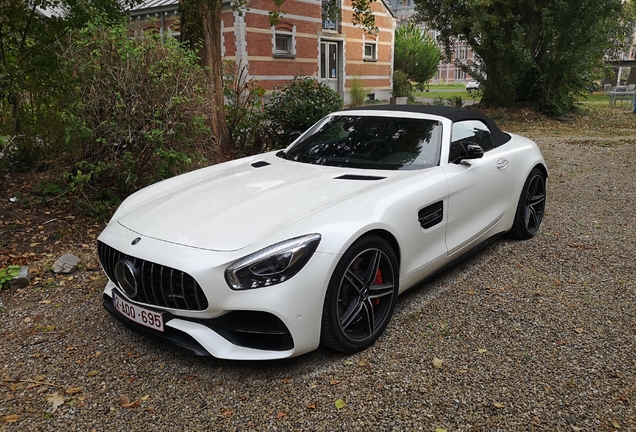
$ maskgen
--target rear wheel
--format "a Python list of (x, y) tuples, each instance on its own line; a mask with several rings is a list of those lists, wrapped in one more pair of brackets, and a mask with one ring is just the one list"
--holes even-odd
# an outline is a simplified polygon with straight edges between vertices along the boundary
[(330, 280), (323, 308), (321, 343), (339, 351), (351, 353), (363, 350), (374, 343), (386, 328), (394, 309), (398, 291), (398, 267), (396, 255), (387, 242), (378, 236), (368, 235), (361, 238), (350, 247), (340, 260)]
[(533, 168), (525, 183), (521, 194), (516, 212), (513, 226), (510, 232), (511, 237), (521, 239), (529, 239), (537, 233), (543, 218), (546, 200), (546, 178), (544, 173), (538, 168)]

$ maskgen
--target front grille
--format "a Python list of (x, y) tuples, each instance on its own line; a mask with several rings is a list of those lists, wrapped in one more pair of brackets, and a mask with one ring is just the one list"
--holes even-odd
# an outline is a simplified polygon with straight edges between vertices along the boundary
[(208, 308), (208, 302), (201, 288), (192, 276), (182, 271), (124, 254), (98, 240), (98, 250), (99, 258), (108, 277), (117, 284), (115, 273), (115, 264), (122, 259), (128, 259), (132, 261), (135, 268), (139, 270), (138, 293), (131, 300), (156, 306), (184, 310), (204, 310)]

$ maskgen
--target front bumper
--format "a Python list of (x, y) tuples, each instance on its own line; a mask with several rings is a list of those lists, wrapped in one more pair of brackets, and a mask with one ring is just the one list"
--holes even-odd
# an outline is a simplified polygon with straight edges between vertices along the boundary
[[(327, 285), (338, 257), (331, 254), (315, 253), (305, 267), (294, 277), (278, 285), (243, 291), (235, 291), (229, 288), (224, 279), (224, 272), (228, 265), (253, 251), (219, 252), (197, 249), (144, 237), (117, 224), (112, 224), (100, 235), (100, 240), (129, 257), (134, 257), (183, 271), (192, 276), (200, 286), (208, 302), (205, 310), (185, 310), (148, 304), (123, 296), (129, 301), (143, 307), (164, 313), (164, 333), (149, 329), (129, 320), (115, 309), (112, 300), (112, 290), (117, 287), (110, 278), (105, 288), (103, 300), (105, 309), (130, 329), (147, 337), (169, 343), (196, 355), (210, 355), (217, 358), (243, 360), (263, 360), (293, 357), (316, 349), (319, 345), (322, 310)], [(141, 241), (131, 246), (131, 239), (141, 237)]]

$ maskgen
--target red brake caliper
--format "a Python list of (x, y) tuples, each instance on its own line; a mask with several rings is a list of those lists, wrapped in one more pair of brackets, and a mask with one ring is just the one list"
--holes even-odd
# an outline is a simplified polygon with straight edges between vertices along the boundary
[[(378, 268), (377, 272), (375, 277), (374, 284), (382, 284), (383, 282), (382, 274), (380, 268)], [(373, 306), (377, 306), (380, 302), (380, 298), (376, 298), (372, 300), (372, 304)]]

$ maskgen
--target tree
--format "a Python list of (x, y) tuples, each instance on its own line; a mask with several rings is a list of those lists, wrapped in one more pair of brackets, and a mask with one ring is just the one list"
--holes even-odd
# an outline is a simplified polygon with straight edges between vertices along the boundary
[[(217, 140), (217, 157), (221, 160), (228, 159), (232, 156), (231, 151), (232, 138), (225, 118), (223, 92), (223, 65), (221, 41), (221, 0), (181, 0), (179, 6), (182, 23), (181, 31), (183, 39), (194, 47), (198, 47), (203, 65), (209, 70), (209, 90), (215, 106), (212, 116), (213, 120), (213, 131)], [(377, 32), (375, 25), (375, 18), (371, 10), (371, 5), (375, 0), (352, 0), (353, 14), (352, 23), (363, 28), (369, 32)], [(274, 8), (269, 13), (270, 22), (272, 26), (276, 25), (280, 17), (285, 13), (280, 10), (285, 0), (272, 0)], [(232, 1), (232, 9), (240, 11), (247, 5), (247, 0)], [(339, 16), (337, 11), (332, 9), (326, 13), (331, 17)]]
[(466, 40), (478, 57), (478, 61), (461, 66), (481, 82), (483, 93), (482, 103), (495, 106), (504, 106), (522, 103), (531, 104), (542, 111), (553, 114), (573, 109), (575, 94), (583, 93), (588, 82), (603, 68), (603, 55), (620, 46), (634, 29), (633, 14), (628, 12), (629, 6), (620, 0), (499, 0), (477, 1), (435, 0), (414, 0), (416, 4), (416, 19), (439, 31), (441, 41), (446, 45), (446, 55), (450, 57), (456, 40)]
[(422, 84), (431, 79), (436, 73), (441, 57), (441, 53), (435, 41), (420, 28), (414, 24), (409, 22), (399, 27), (395, 33), (394, 62), (394, 70), (401, 70), (405, 72), (411, 80)]
[(226, 120), (224, 108), (223, 77), (223, 61), (221, 53), (221, 0), (182, 0), (179, 7), (182, 20), (182, 25), (181, 29), (183, 38), (192, 47), (198, 47), (202, 64), (207, 70), (208, 91), (213, 102), (211, 115), (212, 121), (212, 131), (217, 143), (217, 160), (222, 161), (231, 157), (231, 151), (232, 137)]
[(34, 94), (48, 93), (57, 86), (57, 54), (64, 38), (71, 30), (81, 28), (93, 15), (103, 15), (113, 19), (122, 18), (126, 7), (136, 3), (136, 0), (0, 0), (0, 104), (8, 103), (12, 110), (10, 133), (17, 134), (21, 131), (21, 110), (25, 97), (32, 99)]

